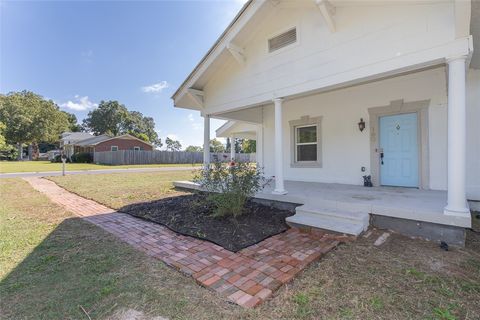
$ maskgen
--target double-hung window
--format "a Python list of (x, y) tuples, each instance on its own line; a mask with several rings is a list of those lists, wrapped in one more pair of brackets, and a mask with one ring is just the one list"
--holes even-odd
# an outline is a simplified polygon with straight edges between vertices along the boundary
[(295, 162), (316, 162), (318, 157), (317, 152), (318, 147), (317, 130), (317, 125), (309, 125), (305, 126), (297, 126), (295, 129)]
[(118, 151), (118, 146), (111, 146), (111, 151)]
[(297, 120), (290, 121), (291, 139), (291, 167), (322, 167), (321, 138), (321, 117), (313, 117), (305, 116)]

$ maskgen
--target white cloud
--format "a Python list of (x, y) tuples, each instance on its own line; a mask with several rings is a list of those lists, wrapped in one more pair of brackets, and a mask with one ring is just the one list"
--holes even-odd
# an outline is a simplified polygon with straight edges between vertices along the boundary
[(81, 96), (75, 94), (74, 99), (74, 101), (70, 100), (64, 103), (60, 104), (60, 107), (76, 111), (84, 111), (95, 108), (99, 105), (90, 101), (88, 96), (79, 97)]
[(193, 129), (196, 130), (200, 130), (202, 128), (202, 124), (196, 121), (192, 113), (191, 113), (189, 114), (188, 115), (188, 119), (191, 124)]
[(142, 91), (146, 93), (159, 93), (163, 91), (163, 89), (170, 87), (168, 86), (170, 85), (166, 82), (168, 81), (161, 81), (161, 82), (147, 86), (142, 87)]
[(93, 56), (93, 50), (89, 49), (90, 50), (82, 51), (81, 54), (82, 56), (88, 58), (94, 57)]

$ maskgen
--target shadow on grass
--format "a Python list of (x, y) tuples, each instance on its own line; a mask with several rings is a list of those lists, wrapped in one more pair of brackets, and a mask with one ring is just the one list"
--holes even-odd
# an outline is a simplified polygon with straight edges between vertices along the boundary
[(93, 319), (104, 318), (117, 308), (128, 307), (161, 310), (159, 314), (170, 315), (179, 313), (183, 307), (189, 309), (184, 300), (190, 295), (202, 296), (201, 288), (191, 288), (196, 285), (189, 279), (164, 266), (160, 261), (150, 258), (92, 224), (79, 218), (69, 218), (60, 223), (39, 245), (0, 282), (0, 319), (87, 319), (82, 306)]

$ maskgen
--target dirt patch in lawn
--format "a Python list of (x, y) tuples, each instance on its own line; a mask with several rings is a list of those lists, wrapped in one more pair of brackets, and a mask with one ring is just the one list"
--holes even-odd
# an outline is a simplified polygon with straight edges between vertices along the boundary
[(144, 219), (164, 225), (176, 232), (215, 243), (230, 251), (236, 252), (242, 249), (257, 243), (273, 235), (283, 232), (288, 229), (285, 218), (294, 214), (290, 211), (278, 209), (251, 201), (247, 201), (244, 214), (237, 218), (229, 217), (212, 217), (213, 208), (206, 200), (206, 196), (203, 192), (166, 198), (156, 201), (134, 204), (123, 207), (119, 211)]

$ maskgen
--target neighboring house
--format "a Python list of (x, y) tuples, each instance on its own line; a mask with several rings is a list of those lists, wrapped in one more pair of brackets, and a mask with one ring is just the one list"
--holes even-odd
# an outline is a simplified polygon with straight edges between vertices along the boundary
[(60, 143), (60, 149), (62, 149), (67, 157), (70, 158), (74, 153), (74, 147), (77, 142), (94, 137), (90, 133), (82, 132), (65, 132), (61, 134)]
[(141, 151), (153, 151), (153, 146), (149, 143), (128, 134), (119, 136), (115, 137), (108, 137), (107, 139), (103, 139), (99, 141), (91, 141), (88, 143), (88, 147), (92, 148), (93, 152), (112, 151), (132, 150)]
[(67, 156), (70, 156), (76, 153), (82, 153), (86, 152), (91, 153), (106, 151), (139, 150), (153, 151), (153, 148), (151, 144), (128, 134), (114, 137), (106, 135), (93, 136), (89, 134), (84, 134), (83, 139), (78, 138), (77, 140), (70, 139), (70, 135), (66, 135), (62, 140), (61, 145), (64, 146)]
[[(458, 1), (360, 1), (314, 0), (308, 1), (254, 0), (248, 2), (172, 97), (176, 107), (200, 111), (204, 119), (205, 162), (209, 162), (210, 117), (250, 124), (256, 128), (257, 159), (267, 175), (276, 177), (273, 194), (261, 196), (276, 200), (303, 203), (290, 222), (357, 234), (368, 226), (368, 213), (376, 225), (399, 230), (405, 233), (461, 243), (465, 228), (472, 226), (468, 200), (480, 200), (480, 20), (480, 2)], [(375, 188), (363, 188), (363, 175), (370, 175)], [(348, 229), (353, 223), (361, 226)]]

